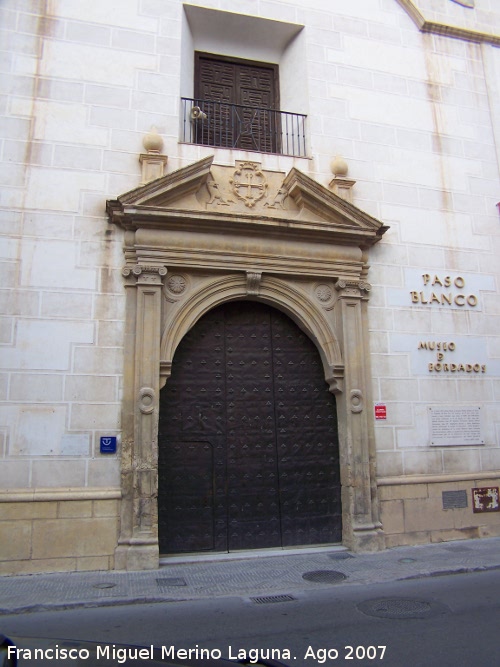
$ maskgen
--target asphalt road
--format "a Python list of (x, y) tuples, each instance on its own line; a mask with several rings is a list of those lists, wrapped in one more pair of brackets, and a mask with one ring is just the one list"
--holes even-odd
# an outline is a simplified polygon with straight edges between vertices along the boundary
[[(0, 617), (0, 631), (9, 636), (30, 636), (147, 646), (167, 647), (166, 651), (206, 649), (216, 656), (239, 658), (241, 649), (255, 650), (254, 656), (266, 657), (271, 649), (286, 663), (300, 667), (320, 665), (351, 665), (362, 666), (380, 664), (386, 667), (494, 667), (500, 666), (500, 571), (494, 571), (427, 578), (366, 586), (349, 584), (319, 585), (317, 590), (293, 593), (293, 600), (258, 605), (249, 598), (237, 597), (147, 605), (138, 605), (57, 611)], [(110, 666), (121, 664), (110, 656), (101, 663)], [(136, 667), (148, 664), (146, 660), (134, 660)]]

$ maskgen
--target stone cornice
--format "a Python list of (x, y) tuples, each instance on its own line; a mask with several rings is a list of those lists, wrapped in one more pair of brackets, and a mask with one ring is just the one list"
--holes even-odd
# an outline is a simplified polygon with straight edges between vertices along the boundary
[[(356, 246), (366, 248), (379, 241), (388, 228), (370, 215), (331, 192), (309, 176), (293, 167), (285, 178), (274, 172), (261, 170), (258, 163), (237, 163), (235, 168), (213, 165), (213, 157), (208, 157), (124, 194), (106, 203), (110, 221), (127, 230), (178, 230), (214, 235), (258, 233), (260, 237), (298, 238), (314, 242)], [(246, 170), (244, 182), (236, 184), (237, 176)], [(271, 196), (264, 196), (259, 188), (270, 189)], [(235, 194), (234, 187), (243, 189)]]
[(427, 20), (418, 8), (414, 4), (411, 0), (396, 0), (400, 5), (409, 15), (415, 23), (421, 32), (435, 34), (477, 43), (484, 43), (496, 46), (500, 46), (500, 36), (457, 26)]
[(203, 182), (207, 179), (213, 160), (212, 155), (197, 162), (181, 168), (169, 174), (121, 195), (118, 200), (110, 200), (107, 205), (108, 213), (111, 214), (125, 206), (132, 204), (136, 206), (142, 205), (163, 207), (168, 204), (172, 197), (177, 198), (183, 197), (198, 190)]
[(366, 230), (374, 231), (380, 237), (387, 229), (378, 220), (331, 192), (297, 169), (293, 167), (283, 181), (283, 185), (299, 207), (313, 211), (326, 218), (336, 214), (336, 222), (342, 226), (349, 227), (363, 226)]

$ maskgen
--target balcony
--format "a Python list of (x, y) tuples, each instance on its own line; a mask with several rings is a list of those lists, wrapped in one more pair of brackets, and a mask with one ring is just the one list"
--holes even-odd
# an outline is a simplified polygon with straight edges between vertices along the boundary
[(246, 106), (217, 101), (189, 98), (181, 98), (181, 142), (200, 145), (278, 154), (297, 157), (306, 157), (306, 116), (267, 108)]

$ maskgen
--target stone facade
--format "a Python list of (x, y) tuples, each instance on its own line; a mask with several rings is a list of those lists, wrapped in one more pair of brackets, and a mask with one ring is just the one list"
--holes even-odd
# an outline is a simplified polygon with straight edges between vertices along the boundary
[[(244, 0), (186, 3), (176, 0), (123, 0), (117, 14), (104, 2), (6, 0), (0, 9), (2, 29), (1, 179), (0, 460), (0, 573), (62, 570), (154, 567), (158, 561), (155, 515), (157, 400), (180, 339), (206, 309), (229, 298), (258, 298), (289, 313), (308, 332), (322, 354), (326, 379), (337, 398), (342, 469), (344, 541), (353, 550), (500, 534), (500, 512), (476, 512), (474, 490), (500, 487), (500, 376), (499, 221), (500, 11), (494, 0), (352, 0), (332, 9), (327, 0), (252, 3)], [(198, 145), (180, 141), (184, 121), (180, 98), (192, 98), (195, 50), (279, 65), (280, 109), (307, 116), (305, 157)], [(234, 189), (236, 169), (249, 169), (266, 190)], [(117, 453), (100, 453), (100, 438), (117, 436)]]

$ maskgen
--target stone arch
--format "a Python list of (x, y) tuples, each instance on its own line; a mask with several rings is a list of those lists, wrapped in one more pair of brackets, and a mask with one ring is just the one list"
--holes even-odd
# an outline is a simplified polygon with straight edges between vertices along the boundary
[(175, 315), (167, 324), (162, 334), (160, 353), (161, 365), (161, 377), (160, 386), (164, 386), (168, 376), (175, 350), (184, 336), (206, 312), (219, 305), (232, 300), (247, 300), (260, 301), (276, 308), (288, 315), (309, 337), (317, 347), (323, 363), (325, 379), (329, 384), (332, 392), (337, 393), (342, 390), (342, 381), (344, 369), (340, 345), (335, 332), (319, 307), (304, 292), (284, 281), (273, 277), (263, 277), (254, 293), (249, 294), (247, 276), (233, 275), (216, 279), (197, 290), (181, 304)]
[(342, 540), (341, 480), (336, 401), (324, 379), (324, 372), (318, 348), (307, 334), (283, 311), (266, 302), (238, 298), (216, 305), (202, 316), (186, 334), (174, 354), (171, 376), (161, 392), (158, 433), (158, 533), (160, 554), (288, 547), (338, 543)]
[[(317, 346), (331, 392), (336, 393), (342, 486), (343, 544), (356, 551), (377, 550), (382, 546), (381, 525), (378, 518), (375, 467), (376, 458), (371, 400), (367, 303), (371, 286), (367, 282), (369, 248), (380, 240), (387, 227), (346, 200), (294, 167), (286, 174), (265, 169), (257, 162), (237, 161), (234, 166), (215, 164), (211, 155), (106, 202), (110, 220), (124, 230), (126, 317), (124, 391), (122, 415), (121, 478), (122, 493), (120, 535), (114, 557), (117, 569), (145, 569), (158, 567), (157, 501), (159, 392), (169, 375), (175, 350), (183, 337), (206, 312), (223, 302), (241, 299), (261, 301), (286, 313)], [(231, 197), (234, 176), (243, 168), (250, 174), (258, 170), (270, 195), (267, 200), (250, 196), (243, 199)], [(210, 177), (229, 195), (226, 202), (212, 201), (206, 185)], [(169, 283), (168, 274), (178, 281)]]

